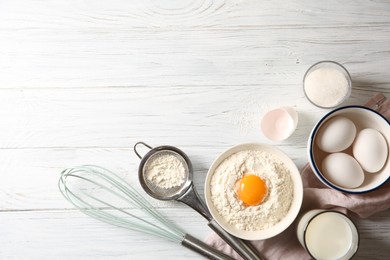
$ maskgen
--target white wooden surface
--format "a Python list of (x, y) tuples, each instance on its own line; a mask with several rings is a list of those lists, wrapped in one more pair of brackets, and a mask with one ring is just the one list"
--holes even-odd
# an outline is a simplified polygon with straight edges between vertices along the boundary
[[(72, 208), (61, 196), (57, 189), (58, 172), (67, 167), (87, 163), (99, 164), (120, 173), (138, 188), (137, 169), (139, 161), (131, 149), (135, 142), (142, 140), (154, 146), (165, 144), (178, 146), (190, 156), (195, 168), (195, 184), (203, 197), (203, 181), (211, 162), (225, 149), (240, 142), (254, 141), (274, 144), (287, 153), (301, 169), (306, 162), (306, 140), (311, 128), (326, 111), (312, 106), (304, 97), (301, 85), (303, 73), (314, 62), (325, 59), (340, 61), (349, 69), (355, 83), (349, 104), (361, 104), (374, 92), (384, 92), (390, 99), (390, 0), (303, 1), (173, 0), (137, 1), (115, 0), (59, 0), (55, 1), (33, 0), (0, 0), (0, 259), (182, 259), (200, 259), (198, 255), (170, 242), (106, 225), (88, 218)], [(356, 259), (388, 259), (390, 255), (390, 210), (358, 222), (362, 240)], [(279, 143), (268, 142), (259, 131), (259, 119), (268, 109), (285, 105), (295, 106), (301, 115), (298, 129), (289, 140)], [(151, 200), (163, 213), (188, 232), (203, 240), (210, 232), (205, 221), (193, 211), (182, 205)]]

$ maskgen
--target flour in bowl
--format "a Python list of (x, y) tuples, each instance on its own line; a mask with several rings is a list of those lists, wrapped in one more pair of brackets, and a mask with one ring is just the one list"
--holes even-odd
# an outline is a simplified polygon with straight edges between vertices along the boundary
[[(251, 150), (246, 150), (235, 153), (224, 160), (216, 169), (211, 179), (210, 185), (211, 199), (215, 207), (221, 216), (231, 225), (240, 230), (249, 231), (263, 230), (273, 226), (282, 220), (289, 210), (293, 199), (293, 183), (288, 169), (281, 160), (274, 155), (265, 151)], [(246, 205), (239, 197), (237, 193), (237, 182), (247, 175), (254, 175), (260, 177), (265, 183), (267, 187), (267, 193), (263, 200), (259, 205), (251, 206)]]

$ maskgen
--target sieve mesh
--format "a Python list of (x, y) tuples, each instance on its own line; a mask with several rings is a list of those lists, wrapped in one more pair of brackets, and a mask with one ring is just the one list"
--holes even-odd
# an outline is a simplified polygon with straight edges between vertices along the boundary
[[(170, 150), (162, 150), (154, 153), (147, 159), (143, 167), (142, 172), (142, 180), (146, 186), (149, 191), (148, 192), (162, 199), (170, 199), (174, 196), (182, 192), (188, 186), (191, 181), (190, 171), (187, 163), (185, 159), (178, 153), (174, 151)], [(159, 180), (163, 179), (163, 181), (168, 181), (178, 184), (168, 188), (164, 186), (155, 179), (150, 178), (150, 172), (152, 168), (152, 164), (156, 164), (157, 160), (169, 156), (173, 156), (178, 159), (184, 168), (184, 176), (179, 177), (183, 179), (181, 182), (176, 179), (164, 179), (163, 177), (162, 175), (166, 174), (166, 171), (173, 171), (168, 166), (156, 165), (160, 167), (160, 171), (158, 173), (160, 176)]]

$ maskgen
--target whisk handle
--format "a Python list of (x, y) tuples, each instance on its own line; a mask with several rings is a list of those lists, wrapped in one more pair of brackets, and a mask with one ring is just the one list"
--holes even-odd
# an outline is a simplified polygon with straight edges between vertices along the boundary
[(217, 260), (233, 260), (235, 259), (227, 255), (204, 243), (201, 241), (187, 234), (186, 234), (183, 239), (181, 243), (183, 246), (188, 248), (210, 259)]
[(251, 260), (265, 260), (259, 256), (256, 252), (256, 249), (247, 241), (242, 240), (226, 232), (213, 218), (208, 224), (211, 229), (212, 229), (227, 243), (244, 259)]

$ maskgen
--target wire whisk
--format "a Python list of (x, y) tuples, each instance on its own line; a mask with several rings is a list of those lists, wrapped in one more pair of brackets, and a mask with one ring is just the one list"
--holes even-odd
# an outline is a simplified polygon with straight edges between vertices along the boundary
[[(211, 259), (232, 259), (232, 258), (203, 243), (199, 240), (187, 234), (178, 227), (163, 216), (139, 193), (123, 179), (113, 172), (99, 166), (91, 165), (86, 165), (66, 169), (62, 172), (58, 184), (60, 191), (65, 198), (78, 209), (87, 215), (98, 220), (120, 227), (161, 237), (180, 244)], [(152, 220), (146, 220), (147, 215)]]

